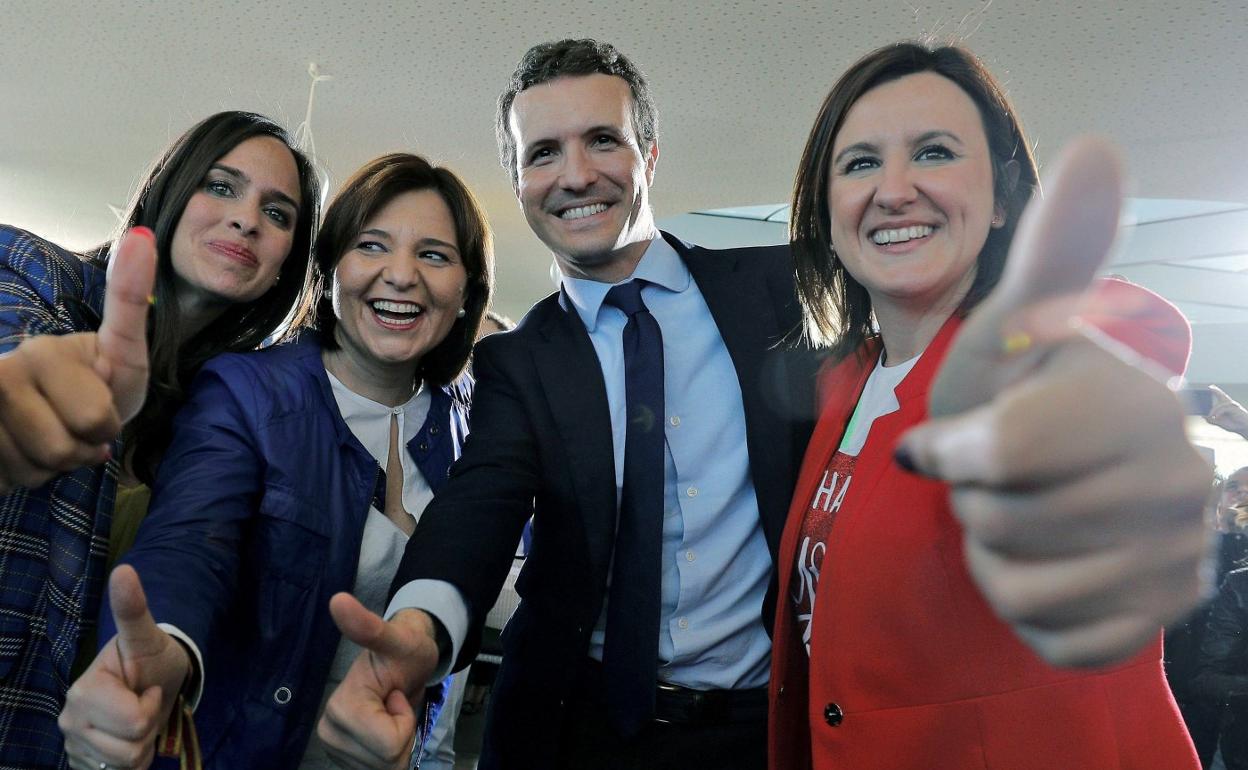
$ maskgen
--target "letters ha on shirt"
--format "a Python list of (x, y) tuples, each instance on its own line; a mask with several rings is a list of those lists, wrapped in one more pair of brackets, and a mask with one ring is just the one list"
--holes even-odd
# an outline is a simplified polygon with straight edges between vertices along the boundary
[(876, 419), (900, 409), (894, 390), (911, 370), (918, 360), (917, 356), (898, 365), (887, 367), (878, 362), (866, 383), (858, 403), (850, 419), (839, 447), (826, 466), (802, 524), (791, 596), (806, 651), (810, 654), (811, 630), (816, 591), (834, 521), (850, 488), (857, 456), (865, 444), (871, 427)]

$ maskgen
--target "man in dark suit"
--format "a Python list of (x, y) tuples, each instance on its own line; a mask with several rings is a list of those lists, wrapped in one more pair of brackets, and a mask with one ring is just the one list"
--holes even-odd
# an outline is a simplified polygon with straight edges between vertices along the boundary
[(813, 364), (809, 353), (791, 345), (801, 328), (787, 247), (709, 251), (657, 231), (647, 196), (657, 163), (656, 112), (642, 73), (608, 44), (572, 40), (536, 46), (524, 56), (498, 106), (499, 152), (527, 221), (555, 256), (562, 290), (536, 304), (514, 331), (481, 341), (474, 356), (473, 432), (444, 492), (429, 506), (408, 546), (385, 623), (342, 594), (331, 607), (345, 633), (368, 648), (331, 699), (318, 732), (339, 760), (352, 767), (403, 767), (416, 725), (410, 701), (454, 664), (465, 666), (475, 656), (484, 617), (504, 580), (525, 522), (533, 515), (532, 547), (517, 587), (523, 601), (504, 633), (504, 659), (491, 702), (481, 768), (765, 768), (766, 694), (775, 588), (774, 559), (813, 410)]

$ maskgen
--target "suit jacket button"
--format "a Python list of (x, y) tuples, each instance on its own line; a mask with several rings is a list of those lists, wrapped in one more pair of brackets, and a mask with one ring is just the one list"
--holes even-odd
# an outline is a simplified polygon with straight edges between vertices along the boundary
[(835, 703), (830, 703), (825, 707), (824, 716), (826, 723), (830, 726), (837, 727), (843, 722), (843, 712), (840, 706)]
[(437, 424), (430, 426), (429, 431), (430, 435), (438, 435), (440, 432), (440, 428)]

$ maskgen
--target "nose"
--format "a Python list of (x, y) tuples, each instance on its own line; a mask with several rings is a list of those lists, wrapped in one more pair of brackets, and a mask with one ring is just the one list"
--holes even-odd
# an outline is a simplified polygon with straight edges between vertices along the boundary
[(561, 187), (571, 190), (583, 190), (591, 186), (597, 181), (598, 175), (597, 170), (589, 153), (583, 148), (575, 148), (566, 152), (560, 176)]
[(382, 269), (381, 279), (388, 285), (398, 291), (408, 290), (420, 282), (421, 278), (418, 259), (410, 255), (395, 252), (386, 256)]
[(230, 226), (245, 235), (255, 234), (259, 227), (260, 218), (263, 214), (255, 204), (249, 201), (239, 200), (229, 213), (229, 222)]
[(903, 209), (915, 200), (918, 194), (908, 163), (886, 164), (882, 170), (878, 187), (875, 192), (875, 201), (880, 207), (890, 211), (897, 211)]

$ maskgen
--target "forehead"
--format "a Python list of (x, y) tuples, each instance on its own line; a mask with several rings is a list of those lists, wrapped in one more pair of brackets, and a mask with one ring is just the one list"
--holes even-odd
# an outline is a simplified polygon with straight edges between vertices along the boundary
[(431, 189), (408, 190), (392, 198), (373, 213), (365, 222), (364, 229), (375, 227), (385, 229), (393, 236), (411, 235), (417, 237), (432, 237), (452, 243), (457, 241), (454, 218), (448, 205), (440, 193)]
[(596, 73), (591, 75), (565, 76), (529, 88), (517, 94), (510, 112), (509, 125), (513, 138), (521, 145), (568, 136), (575, 136), (595, 128), (614, 127), (623, 132), (631, 128), (633, 100), (630, 87), (625, 80), (616, 76)]
[(968, 144), (987, 144), (979, 111), (972, 99), (954, 82), (934, 72), (920, 72), (878, 85), (865, 93), (850, 107), (833, 143), (834, 153), (848, 145), (860, 142), (885, 144), (891, 141), (905, 142), (915, 135), (935, 130), (949, 131)]
[(275, 189), (284, 193), (296, 201), (300, 201), (300, 189), (298, 171), (293, 155), (283, 141), (271, 136), (255, 136), (242, 141), (215, 162), (241, 171), (252, 183), (264, 189)]

